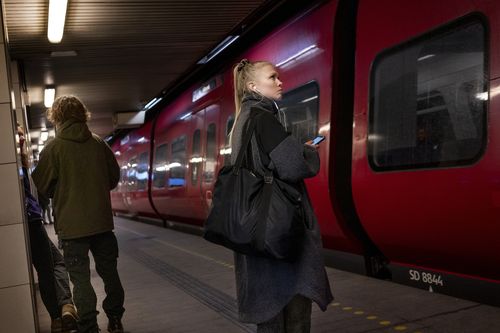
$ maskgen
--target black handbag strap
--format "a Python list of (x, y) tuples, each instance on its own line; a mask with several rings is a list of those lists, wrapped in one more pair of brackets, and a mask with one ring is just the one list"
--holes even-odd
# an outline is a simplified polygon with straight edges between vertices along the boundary
[(245, 123), (243, 128), (246, 128), (248, 123), (248, 127), (245, 133), (236, 161), (234, 165), (234, 172), (237, 174), (242, 165), (243, 159), (245, 155), (252, 136), (255, 129), (255, 122), (252, 116), (250, 116), (248, 120)]

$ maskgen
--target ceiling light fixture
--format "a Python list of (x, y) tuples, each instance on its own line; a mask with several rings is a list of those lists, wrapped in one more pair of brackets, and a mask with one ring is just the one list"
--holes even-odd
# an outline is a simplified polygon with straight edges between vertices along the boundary
[(67, 5), (67, 0), (50, 0), (49, 5), (48, 30), (48, 40), (52, 43), (59, 43), (62, 39), (64, 28), (66, 15)]
[(55, 97), (55, 88), (53, 87), (47, 87), (49, 88), (45, 88), (44, 95), (44, 104), (47, 108), (51, 107), (54, 101)]

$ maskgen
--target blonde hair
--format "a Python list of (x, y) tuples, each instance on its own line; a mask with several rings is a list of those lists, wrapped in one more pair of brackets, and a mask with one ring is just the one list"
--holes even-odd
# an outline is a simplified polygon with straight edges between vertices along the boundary
[(47, 117), (49, 121), (56, 125), (60, 125), (67, 121), (71, 119), (82, 122), (85, 122), (89, 120), (91, 115), (82, 101), (75, 96), (69, 95), (65, 95), (59, 97), (54, 101), (52, 106), (47, 111)]

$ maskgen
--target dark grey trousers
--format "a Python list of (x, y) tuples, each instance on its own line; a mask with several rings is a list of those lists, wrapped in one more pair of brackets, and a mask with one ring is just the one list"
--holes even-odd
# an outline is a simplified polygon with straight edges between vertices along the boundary
[(69, 283), (69, 279), (63, 257), (59, 251), (49, 238), (41, 220), (30, 220), (28, 225), (30, 240), (30, 246), (32, 262), (37, 272), (41, 298), (51, 318), (54, 319), (61, 316), (61, 309), (63, 305), (72, 303), (72, 298)]
[(304, 296), (296, 295), (278, 315), (266, 322), (257, 325), (257, 333), (310, 333), (311, 319), (312, 301)]
[(64, 252), (64, 258), (72, 282), (74, 286), (73, 290), (74, 302), (77, 308), (79, 316), (78, 328), (80, 333), (95, 331), (97, 327), (97, 317), (98, 311), (96, 311), (97, 300), (95, 292), (91, 284), (89, 250), (92, 254), (95, 262), (95, 267), (97, 272), (104, 282), (106, 297), (103, 302), (103, 308), (108, 318), (113, 317), (121, 318), (125, 310), (123, 307), (124, 301), (124, 291), (117, 270), (118, 246), (116, 238), (113, 232), (107, 232), (92, 236), (62, 241)]

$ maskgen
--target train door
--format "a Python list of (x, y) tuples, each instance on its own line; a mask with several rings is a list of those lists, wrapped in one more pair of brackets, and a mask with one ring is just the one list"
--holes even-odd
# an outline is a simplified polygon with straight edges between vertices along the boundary
[(201, 191), (203, 160), (203, 149), (204, 125), (205, 109), (194, 113), (190, 116), (187, 134), (190, 140), (187, 151), (188, 155), (188, 170), (186, 180), (187, 187), (186, 190), (186, 195), (188, 207), (185, 213), (187, 217), (199, 221), (204, 219), (206, 212), (202, 198)]
[(201, 180), (201, 193), (204, 204), (205, 214), (207, 214), (212, 201), (212, 193), (218, 170), (218, 160), (219, 154), (218, 147), (220, 146), (218, 132), (221, 133), (219, 128), (220, 108), (220, 104), (213, 104), (204, 109), (204, 123), (203, 127), (204, 136), (203, 140), (204, 148), (204, 155)]

